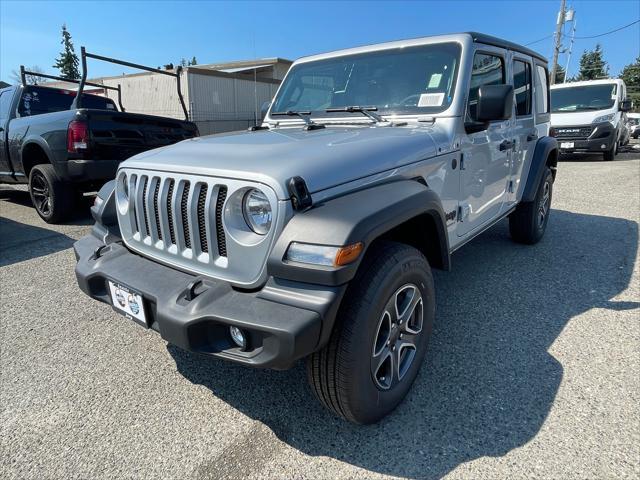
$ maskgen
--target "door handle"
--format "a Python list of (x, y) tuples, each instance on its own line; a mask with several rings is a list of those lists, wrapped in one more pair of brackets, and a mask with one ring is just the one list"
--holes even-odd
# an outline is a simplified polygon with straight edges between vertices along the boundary
[(508, 140), (504, 140), (499, 146), (499, 150), (502, 151), (508, 150), (512, 148), (513, 148), (514, 144), (515, 146), (514, 142)]
[(537, 132), (533, 132), (527, 136), (527, 142), (530, 142), (535, 140), (539, 138), (538, 137)]

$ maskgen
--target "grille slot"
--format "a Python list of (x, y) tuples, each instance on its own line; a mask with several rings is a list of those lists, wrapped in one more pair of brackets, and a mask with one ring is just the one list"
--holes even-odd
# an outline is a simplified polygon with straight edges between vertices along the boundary
[(169, 229), (170, 240), (172, 245), (176, 244), (175, 232), (173, 223), (174, 219), (173, 216), (172, 203), (174, 187), (175, 183), (172, 178), (169, 182), (166, 205)]
[(219, 189), (216, 204), (215, 217), (218, 248), (218, 252), (219, 256), (223, 257), (227, 257), (227, 251), (225, 234), (224, 229), (222, 222), (222, 215), (224, 204), (227, 194), (227, 187), (222, 185)]
[(150, 234), (148, 214), (147, 211), (147, 198), (148, 177), (144, 176), (140, 178), (142, 183), (143, 181), (142, 202), (143, 216), (144, 220), (145, 230), (145, 236)]
[(159, 240), (163, 240), (160, 222), (160, 217), (158, 205), (158, 198), (160, 187), (160, 179), (157, 179), (155, 186), (153, 200), (153, 206), (156, 225), (156, 230)]
[(191, 249), (191, 241), (189, 231), (188, 206), (188, 199), (190, 187), (190, 182), (185, 182), (184, 188), (181, 201), (181, 211), (183, 231), (185, 240), (185, 244), (186, 248)]
[(200, 246), (202, 252), (207, 253), (209, 251), (206, 232), (206, 224), (205, 205), (207, 194), (208, 188), (208, 184), (202, 184), (200, 188), (198, 199), (197, 208), (197, 216), (199, 236)]

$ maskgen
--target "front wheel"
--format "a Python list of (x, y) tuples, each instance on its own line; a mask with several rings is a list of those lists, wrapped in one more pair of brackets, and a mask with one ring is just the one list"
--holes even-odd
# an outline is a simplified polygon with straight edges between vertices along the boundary
[(323, 405), (338, 416), (355, 423), (366, 424), (375, 422), (389, 413), (403, 400), (417, 375), (426, 352), (435, 314), (435, 294), (431, 270), (425, 257), (415, 248), (402, 244), (387, 242), (372, 246), (344, 298), (331, 338), (325, 347), (308, 358), (307, 371), (310, 384), (315, 395)]
[(613, 145), (610, 150), (604, 152), (603, 155), (604, 161), (613, 161), (618, 152), (618, 141), (615, 141)]
[(32, 202), (39, 216), (47, 223), (55, 223), (63, 220), (69, 216), (73, 210), (75, 202), (75, 193), (72, 187), (60, 180), (51, 164), (36, 165), (31, 171), (29, 178), (29, 191)]
[(535, 244), (543, 237), (549, 218), (553, 189), (553, 176), (551, 170), (546, 166), (535, 199), (531, 202), (524, 202), (517, 206), (515, 211), (509, 217), (509, 228), (512, 239), (517, 242), (527, 244)]

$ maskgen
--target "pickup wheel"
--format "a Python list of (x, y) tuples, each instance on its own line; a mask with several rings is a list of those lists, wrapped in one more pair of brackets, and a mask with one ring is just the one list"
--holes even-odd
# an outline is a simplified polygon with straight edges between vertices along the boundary
[(307, 361), (308, 378), (314, 394), (325, 407), (337, 415), (352, 422), (362, 424), (373, 423), (391, 412), (404, 398), (416, 377), (426, 352), (435, 314), (435, 292), (430, 267), (424, 256), (415, 248), (400, 243), (386, 242), (372, 246), (344, 298), (329, 342), (323, 349), (311, 355)]
[(553, 188), (553, 176), (551, 170), (545, 166), (545, 171), (537, 191), (535, 199), (531, 202), (524, 202), (517, 206), (516, 210), (509, 216), (509, 228), (512, 239), (517, 242), (527, 244), (535, 244), (541, 239), (545, 232), (549, 217)]
[(68, 184), (66, 184), (60, 180), (51, 164), (42, 164), (34, 166), (30, 173), (29, 180), (29, 191), (32, 202), (39, 216), (47, 223), (57, 223), (67, 218), (72, 211), (75, 203), (75, 190)]

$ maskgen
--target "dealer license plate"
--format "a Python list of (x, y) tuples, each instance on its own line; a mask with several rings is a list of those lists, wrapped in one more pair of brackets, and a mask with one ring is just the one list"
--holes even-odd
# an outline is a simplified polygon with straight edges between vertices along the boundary
[(570, 149), (574, 148), (574, 142), (561, 142), (560, 147), (560, 148), (565, 149)]
[(126, 317), (137, 322), (147, 326), (146, 318), (142, 296), (128, 287), (109, 281), (108, 282), (113, 305), (115, 309)]

